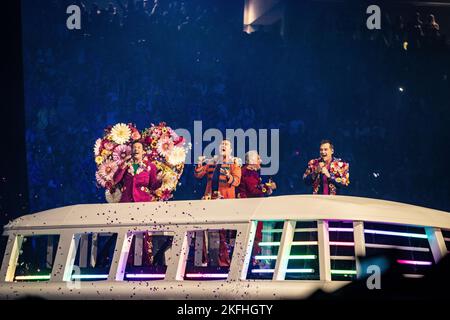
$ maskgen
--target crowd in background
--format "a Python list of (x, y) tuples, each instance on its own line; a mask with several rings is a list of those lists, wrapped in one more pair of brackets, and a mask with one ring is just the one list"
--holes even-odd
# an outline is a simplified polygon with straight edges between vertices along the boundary
[[(193, 129), (194, 120), (202, 120), (204, 131), (208, 128), (280, 129), (279, 173), (273, 177), (278, 186), (276, 194), (302, 194), (310, 192), (301, 179), (308, 160), (318, 155), (319, 141), (327, 137), (335, 143), (336, 154), (350, 163), (350, 186), (348, 194), (401, 201), (450, 210), (447, 198), (448, 180), (436, 178), (435, 169), (447, 164), (437, 151), (449, 138), (443, 119), (448, 118), (449, 80), (448, 46), (436, 20), (429, 16), (395, 22), (385, 16), (382, 23), (393, 27), (372, 32), (351, 20), (333, 19), (331, 13), (309, 11), (300, 28), (286, 26), (284, 34), (275, 26), (249, 34), (242, 32), (242, 8), (233, 1), (141, 1), (113, 2), (104, 6), (77, 2), (82, 9), (82, 30), (69, 31), (65, 26), (67, 1), (44, 2), (24, 1), (24, 57), (28, 163), (31, 210), (36, 211), (69, 204), (103, 202), (105, 197), (95, 184), (95, 166), (92, 149), (96, 138), (101, 136), (104, 127), (120, 122), (133, 122), (142, 128), (163, 120), (173, 128)], [(191, 166), (186, 166), (174, 199), (200, 199), (204, 188), (193, 176)]]

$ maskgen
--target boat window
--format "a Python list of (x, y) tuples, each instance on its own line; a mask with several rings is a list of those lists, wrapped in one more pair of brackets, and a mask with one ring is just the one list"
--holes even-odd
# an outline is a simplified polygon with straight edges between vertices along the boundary
[(124, 279), (129, 281), (140, 280), (160, 280), (164, 279), (167, 267), (167, 260), (169, 251), (172, 247), (173, 235), (160, 234), (147, 232), (141, 232), (133, 234), (129, 253), (127, 261)]
[(395, 252), (395, 259), (400, 272), (406, 277), (417, 278), (421, 277), (435, 264), (426, 233), (424, 227), (417, 226), (399, 225), (388, 224), (382, 223), (364, 222), (364, 231), (366, 247), (366, 256), (386, 255), (388, 256)]
[(329, 221), (328, 227), (329, 231), (330, 254), (331, 278), (334, 281), (350, 281), (356, 279), (357, 275), (354, 241), (353, 222), (351, 221)]
[(212, 230), (206, 230), (187, 232), (190, 239), (190, 244), (186, 263), (186, 267), (184, 277), (185, 280), (226, 280), (228, 275), (235, 244), (236, 234), (236, 230), (222, 229)]
[(117, 233), (88, 233), (86, 234), (82, 234), (78, 244), (71, 280), (90, 281), (107, 280), (113, 256), (117, 238)]
[(59, 240), (59, 235), (36, 235), (34, 236), (24, 236), (19, 251), (19, 255), (15, 271), (14, 281), (49, 281), (58, 246)]
[(280, 244), (281, 237), (284, 223), (283, 221), (257, 221), (257, 226), (250, 260), (247, 275), (247, 279), (264, 279), (271, 280), (273, 276)]
[(288, 262), (285, 277), (286, 280), (318, 280), (320, 276), (318, 248), (318, 242), (317, 221), (297, 221), (296, 223), (295, 230), (289, 256), (288, 257)]

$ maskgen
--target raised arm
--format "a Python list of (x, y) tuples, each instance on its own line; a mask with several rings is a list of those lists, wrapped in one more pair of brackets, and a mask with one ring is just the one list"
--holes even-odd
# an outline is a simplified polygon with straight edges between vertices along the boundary
[(311, 185), (316, 178), (317, 178), (317, 174), (315, 165), (314, 164), (314, 160), (310, 160), (308, 163), (307, 170), (306, 168), (304, 175), (303, 173), (303, 178), (304, 182), (308, 185)]

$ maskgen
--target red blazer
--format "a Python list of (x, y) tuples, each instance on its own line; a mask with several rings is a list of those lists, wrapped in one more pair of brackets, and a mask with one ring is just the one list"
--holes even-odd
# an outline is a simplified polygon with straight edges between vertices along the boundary
[(153, 200), (153, 196), (152, 193), (161, 186), (161, 182), (157, 178), (157, 168), (153, 163), (144, 161), (135, 174), (131, 163), (128, 163), (124, 170), (119, 168), (114, 177), (114, 184), (122, 183), (122, 189), (121, 187), (122, 194), (120, 202), (148, 202)]
[(247, 165), (244, 165), (241, 171), (242, 172), (241, 177), (241, 182), (237, 189), (237, 198), (246, 198), (261, 197), (265, 195), (262, 189), (262, 184), (260, 175), (258, 171), (248, 169)]

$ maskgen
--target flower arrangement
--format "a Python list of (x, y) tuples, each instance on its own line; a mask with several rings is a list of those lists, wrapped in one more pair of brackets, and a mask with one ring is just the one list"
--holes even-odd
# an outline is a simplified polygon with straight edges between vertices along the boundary
[(158, 170), (158, 174), (162, 177), (162, 184), (160, 188), (154, 192), (157, 200), (166, 201), (173, 197), (172, 193), (176, 190), (179, 179), (183, 171), (187, 152), (191, 146), (187, 146), (184, 138), (180, 136), (164, 122), (162, 122), (157, 125), (151, 124), (150, 128), (145, 129), (142, 133), (142, 138), (145, 144), (144, 148), (151, 162), (155, 164)]
[(121, 193), (120, 189), (115, 186), (113, 181), (114, 175), (127, 156), (131, 155), (131, 144), (136, 140), (140, 139), (140, 133), (134, 124), (117, 123), (116, 125), (105, 128), (103, 137), (96, 140), (93, 151), (97, 168), (95, 175), (97, 184), (106, 189), (105, 196), (108, 202), (119, 202)]
[(173, 197), (172, 193), (176, 188), (180, 177), (183, 171), (186, 155), (190, 146), (186, 148), (184, 138), (179, 136), (168, 126), (163, 122), (157, 125), (151, 124), (151, 127), (140, 132), (134, 124), (119, 123), (113, 126), (105, 128), (103, 137), (96, 140), (93, 150), (97, 169), (95, 175), (98, 186), (106, 189), (105, 193), (105, 197), (108, 202), (119, 202), (121, 195), (120, 186), (114, 184), (114, 175), (126, 159), (132, 152), (132, 146), (133, 142), (138, 141), (142, 142), (146, 155), (146, 159), (155, 164), (158, 170), (158, 176), (162, 181), (161, 187), (153, 192), (153, 198), (157, 201), (166, 201)]

